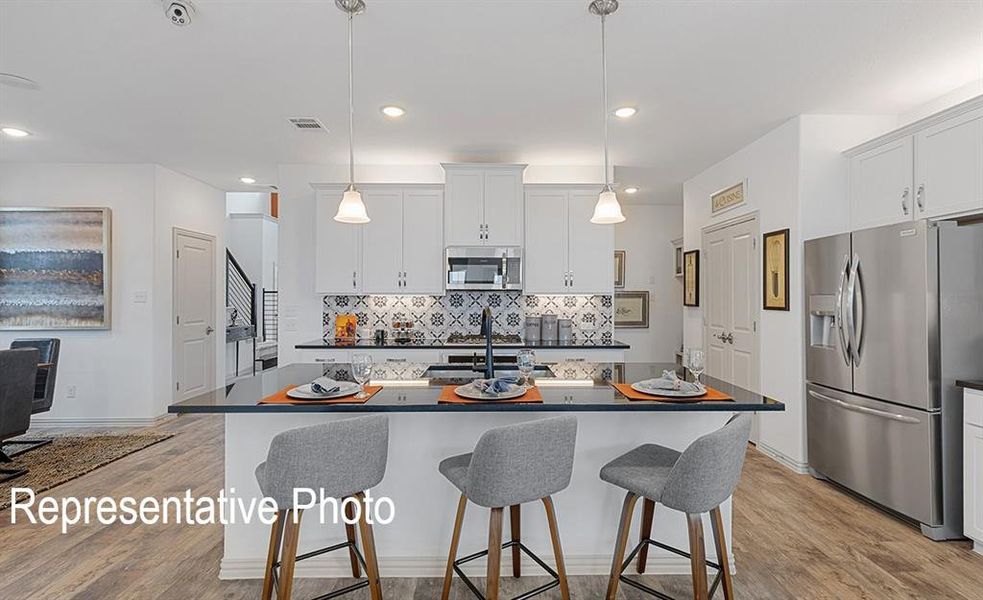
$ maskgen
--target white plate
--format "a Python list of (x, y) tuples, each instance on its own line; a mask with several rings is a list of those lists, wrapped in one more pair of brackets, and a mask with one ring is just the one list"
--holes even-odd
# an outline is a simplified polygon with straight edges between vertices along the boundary
[(468, 399), (492, 401), (511, 399), (519, 397), (526, 393), (527, 389), (523, 386), (511, 383), (509, 391), (496, 394), (483, 393), (471, 383), (456, 387), (455, 392), (458, 396)]
[(294, 399), (307, 400), (325, 400), (339, 398), (349, 396), (357, 393), (360, 390), (359, 385), (351, 382), (339, 382), (340, 391), (327, 395), (315, 393), (311, 389), (311, 384), (304, 384), (292, 389), (287, 392), (287, 396)]
[(658, 389), (643, 385), (644, 382), (639, 382), (631, 385), (632, 389), (641, 393), (657, 396), (668, 397), (688, 398), (702, 396), (708, 392), (704, 386), (700, 391), (692, 392), (688, 392), (681, 390)]

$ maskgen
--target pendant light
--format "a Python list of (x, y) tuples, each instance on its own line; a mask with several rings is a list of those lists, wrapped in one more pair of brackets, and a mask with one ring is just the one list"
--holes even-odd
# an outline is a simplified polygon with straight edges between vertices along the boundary
[(370, 221), (360, 193), (357, 189), (354, 182), (354, 131), (353, 120), (354, 116), (353, 87), (353, 20), (354, 16), (363, 12), (365, 8), (365, 0), (335, 0), (336, 6), (348, 15), (349, 96), (349, 147), (350, 151), (349, 162), (349, 185), (344, 193), (334, 220), (343, 223), (362, 224)]
[(607, 16), (614, 13), (619, 7), (618, 0), (593, 0), (589, 6), (589, 11), (593, 14), (599, 16), (601, 21), (602, 99), (602, 111), (604, 127), (604, 186), (601, 191), (590, 221), (596, 224), (613, 224), (626, 221), (610, 179), (609, 166), (608, 139), (608, 122), (609, 118), (607, 88), (607, 70), (605, 28)]

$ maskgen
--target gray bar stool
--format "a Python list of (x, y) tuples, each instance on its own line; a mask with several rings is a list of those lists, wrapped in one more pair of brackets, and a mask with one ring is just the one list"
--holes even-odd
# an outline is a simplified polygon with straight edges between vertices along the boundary
[[(664, 600), (674, 600), (670, 597), (621, 574), (638, 554), (637, 573), (644, 574), (648, 547), (652, 545), (690, 559), (695, 600), (706, 600), (713, 595), (722, 579), (725, 600), (734, 600), (734, 593), (719, 505), (732, 495), (740, 479), (748, 444), (751, 425), (750, 413), (735, 415), (723, 428), (699, 438), (681, 453), (672, 449), (652, 444), (642, 445), (611, 461), (601, 469), (600, 479), (627, 490), (617, 537), (606, 599), (615, 600), (620, 581)], [(687, 515), (690, 553), (650, 539), (654, 509), (657, 502)], [(640, 497), (645, 498), (639, 543), (624, 561), (634, 506)], [(710, 512), (718, 563), (705, 560), (702, 513)], [(708, 593), (707, 585), (707, 565), (719, 571)]]
[[(513, 577), (520, 577), (520, 551), (526, 554), (553, 577), (552, 581), (519, 596), (514, 600), (525, 599), (559, 586), (563, 600), (569, 600), (569, 592), (554, 507), (551, 496), (567, 487), (571, 479), (578, 420), (570, 415), (491, 429), (482, 435), (472, 453), (450, 457), (440, 462), (439, 471), (461, 492), (450, 546), (441, 599), (448, 600), (454, 571), (480, 600), (498, 600), (502, 549), (511, 548)], [(520, 504), (538, 500), (543, 502), (549, 526), (556, 565), (555, 571), (520, 542)], [(491, 510), (487, 550), (457, 559), (457, 551), (467, 500)], [(462, 572), (460, 565), (488, 555), (485, 596)], [(511, 540), (502, 545), (503, 508), (510, 507)]]
[[(385, 474), (388, 455), (388, 418), (384, 415), (373, 415), (285, 431), (275, 436), (271, 442), (267, 459), (256, 468), (255, 474), (263, 495), (275, 499), (279, 510), (272, 528), (261, 600), (270, 600), (275, 586), (278, 600), (290, 600), (295, 562), (344, 548), (349, 550), (353, 577), (360, 578), (359, 565), (365, 570), (367, 579), (319, 597), (314, 600), (327, 600), (358, 589), (369, 587), (372, 600), (382, 600), (382, 594), (372, 528), (365, 518), (364, 491), (377, 485)], [(347, 541), (297, 556), (301, 510), (294, 506), (294, 488), (323, 489), (325, 497), (338, 499), (353, 498), (363, 505), (358, 522), (364, 555), (357, 545), (355, 526), (346, 524)], [(348, 520), (354, 519), (354, 508), (349, 503), (345, 505)]]

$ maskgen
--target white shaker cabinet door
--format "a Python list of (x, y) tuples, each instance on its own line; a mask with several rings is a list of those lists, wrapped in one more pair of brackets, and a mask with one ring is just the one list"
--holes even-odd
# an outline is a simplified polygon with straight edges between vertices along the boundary
[(983, 427), (966, 424), (964, 430), (964, 534), (977, 542), (977, 547), (983, 548)]
[(445, 238), (447, 246), (475, 246), (484, 244), (483, 233), (484, 218), (483, 207), (485, 187), (483, 170), (477, 169), (455, 169), (446, 171), (445, 182), (445, 199), (444, 208)]
[(399, 293), (398, 284), (402, 270), (402, 192), (398, 189), (382, 190), (362, 189), (362, 197), (371, 221), (361, 226), (362, 230), (362, 293), (371, 294)]
[(485, 172), (484, 187), (484, 223), (486, 231), (484, 245), (493, 246), (518, 246), (522, 245), (523, 219), (523, 188), (521, 171), (511, 170), (501, 172), (492, 169)]
[(440, 295), (444, 292), (443, 241), (443, 192), (439, 189), (405, 190), (403, 196), (403, 260), (404, 284), (399, 291), (403, 293)]
[(969, 211), (983, 209), (983, 109), (978, 109), (924, 129), (915, 135), (915, 204), (918, 216), (931, 218)]
[(322, 294), (351, 294), (360, 292), (360, 240), (361, 226), (333, 221), (344, 189), (339, 187), (337, 191), (321, 191), (317, 192), (316, 221), (313, 225), (315, 240), (315, 292)]
[(614, 282), (614, 226), (594, 224), (590, 222), (599, 193), (574, 191), (569, 194), (568, 215), (569, 245), (569, 269), (571, 273), (571, 284), (568, 289), (568, 293), (589, 294), (612, 294)]
[(528, 294), (546, 294), (569, 293), (567, 257), (568, 252), (567, 203), (567, 193), (561, 190), (529, 192), (526, 197), (525, 212), (524, 290)]
[(851, 158), (849, 163), (851, 222), (854, 231), (913, 219), (915, 212), (914, 192), (912, 188), (913, 150), (912, 138), (909, 136), (883, 145)]

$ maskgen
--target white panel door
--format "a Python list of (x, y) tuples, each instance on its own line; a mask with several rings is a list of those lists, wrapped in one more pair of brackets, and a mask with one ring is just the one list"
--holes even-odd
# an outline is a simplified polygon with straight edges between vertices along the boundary
[(188, 232), (174, 231), (175, 256), (173, 290), (174, 324), (174, 347), (172, 371), (175, 379), (175, 400), (183, 400), (216, 388), (216, 366), (215, 362), (216, 342), (216, 269), (214, 240), (206, 236), (201, 236)]
[(569, 226), (569, 269), (571, 273), (571, 281), (570, 292), (581, 294), (612, 294), (614, 282), (614, 225), (598, 225), (590, 222), (597, 199), (597, 193), (574, 191), (569, 196), (568, 220)]
[(704, 280), (706, 287), (704, 294), (706, 304), (704, 320), (707, 329), (706, 370), (708, 375), (728, 382), (732, 375), (731, 369), (730, 350), (726, 340), (730, 322), (732, 296), (729, 292), (731, 285), (731, 272), (727, 267), (731, 260), (731, 242), (726, 232), (719, 231), (708, 235), (703, 251), (703, 268), (706, 273)]
[(443, 239), (443, 192), (439, 189), (408, 189), (403, 191), (403, 271), (405, 275), (401, 293), (442, 295), (444, 290)]
[(913, 161), (913, 146), (911, 137), (906, 137), (865, 152), (852, 158), (849, 165), (851, 219), (852, 229), (858, 230), (912, 219), (915, 212), (912, 185)]
[(931, 218), (967, 211), (983, 209), (983, 109), (979, 109), (925, 129), (915, 135), (915, 204), (918, 216)]
[(484, 222), (483, 208), (485, 188), (483, 171), (479, 169), (454, 169), (447, 171), (445, 181), (445, 202), (444, 207), (445, 241), (448, 246), (468, 246), (481, 245), (485, 242), (481, 233)]
[(339, 188), (338, 192), (326, 191), (317, 193), (316, 223), (312, 224), (315, 234), (315, 292), (321, 294), (351, 294), (359, 292), (360, 256), (360, 231), (363, 226), (336, 222), (333, 218), (336, 213), (343, 189)]
[(483, 245), (498, 246), (518, 246), (522, 245), (523, 219), (523, 197), (522, 174), (517, 170), (501, 172), (494, 170), (485, 171), (483, 222), (486, 228), (486, 239)]
[(403, 227), (402, 192), (398, 189), (377, 190), (371, 189), (362, 189), (362, 197), (371, 221), (361, 226), (362, 267), (361, 292), (367, 294), (385, 294), (399, 293), (402, 268)]
[(525, 280), (523, 285), (524, 293), (531, 294), (544, 294), (569, 293), (567, 273), (568, 245), (567, 192), (560, 190), (540, 191), (530, 191), (526, 196), (525, 209), (525, 247), (523, 259)]

